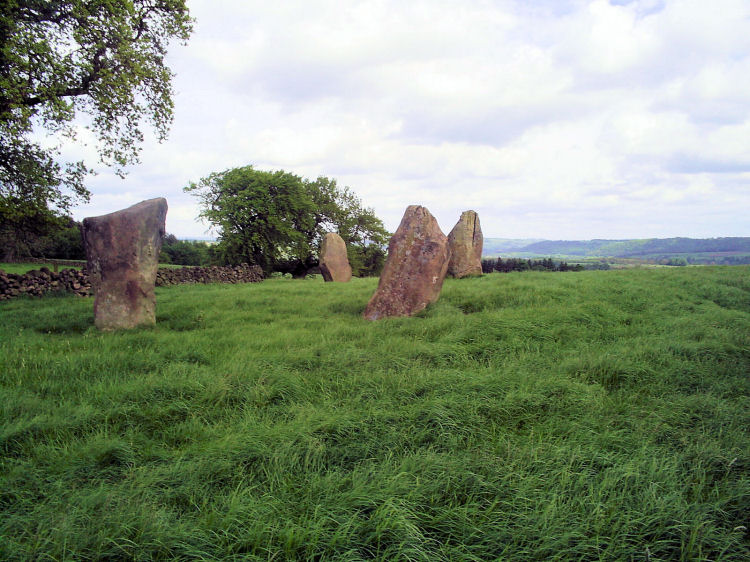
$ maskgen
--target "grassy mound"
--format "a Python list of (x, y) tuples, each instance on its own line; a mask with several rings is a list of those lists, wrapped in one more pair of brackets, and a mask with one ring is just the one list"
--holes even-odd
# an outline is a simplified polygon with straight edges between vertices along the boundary
[(441, 301), (417, 317), (367, 322), (360, 315), (377, 282), (371, 279), (342, 284), (277, 279), (258, 284), (158, 288), (157, 327), (104, 335), (93, 328), (92, 301), (68, 296), (0, 303), (0, 559), (207, 559), (430, 560), (555, 559), (744, 560), (750, 557), (750, 267), (717, 267), (548, 274), (531, 272), (446, 281)]

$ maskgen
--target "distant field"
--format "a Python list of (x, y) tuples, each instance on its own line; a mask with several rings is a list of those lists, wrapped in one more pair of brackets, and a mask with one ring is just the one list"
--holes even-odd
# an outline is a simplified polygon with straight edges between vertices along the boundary
[(92, 300), (65, 296), (0, 302), (0, 560), (124, 559), (277, 560), (749, 560), (750, 549), (750, 266), (589, 271), (567, 274), (524, 272), (446, 281), (440, 301), (418, 317), (366, 322), (360, 315), (378, 280), (358, 278), (347, 284), (275, 279), (248, 285), (198, 285), (158, 288), (157, 327), (107, 335), (93, 329)]
[[(54, 271), (54, 263), (0, 263), (0, 269), (8, 273), (12, 273), (22, 275), (32, 270), (37, 270), (43, 267), (47, 267), (50, 271)], [(79, 269), (85, 265), (86, 261), (81, 261), (79, 266), (69, 266), (71, 265), (58, 266), (58, 270), (65, 269)], [(171, 264), (160, 264), (159, 267), (168, 268), (174, 268), (191, 267)]]
[(161, 263), (157, 266), (160, 268), (168, 268), (177, 269), (187, 267), (195, 267), (193, 266), (182, 265), (176, 264), (161, 264)]
[[(54, 271), (54, 265), (51, 263), (0, 263), (0, 269), (7, 273), (10, 273), (22, 275), (32, 270), (37, 270), (43, 267), (47, 267), (50, 271)], [(58, 270), (63, 269), (79, 269), (85, 265), (86, 261), (81, 261), (79, 267), (68, 265), (62, 266), (58, 266)]]

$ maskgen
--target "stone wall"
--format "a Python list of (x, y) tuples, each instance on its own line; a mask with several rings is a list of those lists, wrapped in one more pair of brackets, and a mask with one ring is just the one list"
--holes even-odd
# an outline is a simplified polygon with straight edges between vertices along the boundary
[[(0, 270), (0, 300), (6, 300), (23, 295), (40, 296), (50, 291), (66, 291), (81, 296), (90, 296), (92, 292), (86, 269), (64, 269), (56, 273), (43, 266), (40, 270), (34, 270), (22, 275), (7, 273)], [(157, 273), (156, 286), (164, 286), (188, 283), (245, 283), (262, 281), (263, 277), (260, 267), (243, 264), (238, 266), (214, 267), (160, 268)]]
[(241, 283), (258, 282), (263, 280), (263, 274), (260, 267), (243, 264), (235, 266), (217, 267), (218, 266), (206, 267), (159, 268), (156, 279), (156, 286), (163, 286), (187, 283)]
[(40, 296), (49, 291), (64, 291), (71, 292), (80, 296), (88, 296), (92, 293), (86, 270), (64, 269), (57, 273), (51, 272), (47, 267), (43, 267), (39, 270), (33, 270), (22, 275), (2, 272), (0, 269), (0, 300), (6, 300), (23, 295)]

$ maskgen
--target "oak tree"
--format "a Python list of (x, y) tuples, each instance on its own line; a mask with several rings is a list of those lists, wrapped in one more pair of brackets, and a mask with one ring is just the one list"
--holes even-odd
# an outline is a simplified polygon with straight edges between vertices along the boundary
[(172, 121), (173, 107), (172, 73), (165, 63), (166, 49), (172, 40), (186, 42), (193, 27), (185, 0), (0, 0), (0, 214), (6, 234), (32, 227), (42, 229), (76, 202), (87, 201), (90, 195), (83, 180), (91, 170), (85, 162), (60, 162), (61, 142), (76, 139), (77, 127), (84, 125), (91, 130), (97, 141), (96, 147), (101, 163), (112, 167), (122, 176), (125, 165), (137, 163), (145, 124), (151, 127), (160, 141), (165, 139)]
[(388, 233), (371, 208), (365, 208), (357, 196), (347, 187), (340, 188), (335, 180), (324, 177), (311, 181), (285, 171), (262, 171), (246, 166), (212, 174), (187, 186), (184, 190), (197, 196), (201, 205), (201, 216), (215, 227), (219, 235), (219, 249), (226, 263), (247, 262), (261, 266), (265, 272), (280, 271), (302, 276), (317, 264), (318, 247), (325, 232), (337, 231), (346, 242), (354, 273), (362, 275), (377, 273), (376, 268), (383, 263), (376, 256), (384, 256), (384, 247), (388, 239)]

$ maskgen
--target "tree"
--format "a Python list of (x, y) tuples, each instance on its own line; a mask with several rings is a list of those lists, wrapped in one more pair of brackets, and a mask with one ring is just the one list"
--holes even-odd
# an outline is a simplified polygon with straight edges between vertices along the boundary
[(50, 234), (42, 239), (41, 255), (44, 257), (55, 259), (74, 260), (86, 260), (82, 234), (82, 224), (69, 217), (61, 217), (58, 227), (53, 230)]
[(209, 246), (206, 242), (194, 241), (178, 240), (176, 236), (172, 234), (166, 234), (163, 242), (159, 259), (160, 263), (165, 263), (194, 266), (206, 266), (210, 265), (211, 259)]
[(78, 260), (85, 259), (85, 254), (80, 223), (68, 216), (59, 216), (49, 212), (38, 215), (31, 215), (13, 214), (14, 209), (0, 209), (0, 215), (6, 218), (0, 222), (0, 248), (4, 248), (4, 252), (0, 256), (0, 261), (14, 261), (15, 257), (19, 255), (29, 257), (43, 257), (55, 259)]
[[(94, 133), (101, 162), (114, 168), (122, 176), (124, 166), (137, 162), (143, 137), (142, 124), (144, 120), (152, 126), (159, 140), (165, 139), (172, 121), (172, 72), (165, 66), (164, 59), (169, 42), (174, 39), (186, 42), (193, 25), (184, 0), (0, 0), (0, 221), (10, 228), (23, 229), (41, 230), (49, 226), (50, 218), (67, 212), (75, 202), (87, 201), (90, 195), (83, 180), (91, 171), (84, 162), (58, 162), (62, 140), (75, 140), (81, 114), (88, 117), (87, 127)], [(34, 134), (44, 130), (48, 136), (43, 145)], [(58, 140), (48, 149), (51, 137)]]
[[(385, 248), (390, 234), (385, 230), (382, 222), (374, 213), (372, 209), (363, 207), (361, 200), (347, 187), (339, 188), (336, 180), (321, 176), (316, 181), (307, 183), (316, 207), (316, 220), (320, 226), (317, 236), (321, 236), (321, 232), (336, 230), (346, 243), (349, 262), (355, 276), (378, 275), (382, 269), (386, 255)], [(316, 244), (320, 241), (317, 237)]]
[(22, 199), (15, 197), (0, 197), (0, 245), (2, 249), (2, 261), (12, 262), (19, 256), (34, 256), (42, 253), (41, 240), (59, 228), (61, 219), (45, 206), (25, 205)]
[(355, 275), (367, 273), (378, 266), (377, 249), (381, 252), (389, 237), (381, 221), (347, 188), (339, 188), (334, 180), (323, 177), (310, 181), (284, 171), (274, 172), (255, 170), (251, 165), (212, 174), (184, 188), (199, 198), (202, 209), (200, 214), (218, 229), (219, 237), (218, 247), (225, 263), (247, 262), (261, 266), (265, 272), (282, 271), (301, 276), (317, 264), (317, 254), (324, 232), (337, 231), (347, 244)]

